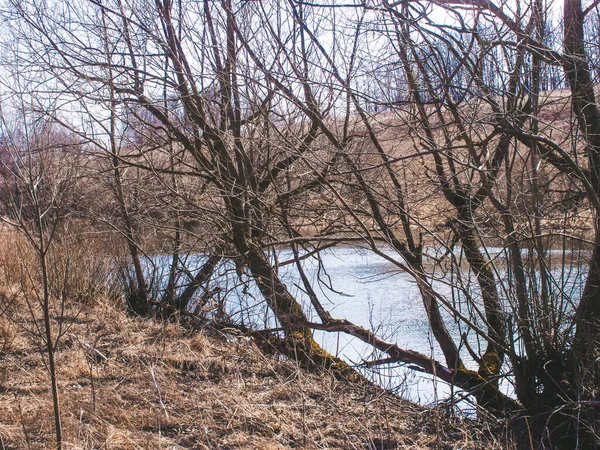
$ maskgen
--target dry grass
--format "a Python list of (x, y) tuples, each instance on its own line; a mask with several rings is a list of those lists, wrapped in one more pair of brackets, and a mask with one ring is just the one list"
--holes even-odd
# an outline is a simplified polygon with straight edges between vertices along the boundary
[[(291, 362), (263, 355), (251, 340), (232, 336), (208, 336), (200, 332), (190, 332), (175, 324), (164, 324), (128, 317), (113, 306), (97, 303), (82, 312), (78, 303), (67, 307), (65, 319), (70, 328), (59, 344), (57, 354), (66, 449), (110, 449), (305, 448), (486, 448), (492, 446), (489, 439), (482, 439), (473, 423), (460, 422), (436, 424), (434, 411), (419, 407), (376, 389), (366, 389), (339, 382), (326, 374), (317, 375), (304, 372)], [(39, 355), (29, 341), (19, 333), (0, 358), (0, 449), (43, 449), (52, 447), (53, 432), (48, 377)]]
[[(264, 355), (252, 341), (240, 336), (192, 332), (176, 324), (137, 319), (127, 316), (114, 300), (107, 300), (108, 285), (101, 275), (106, 269), (101, 243), (63, 241), (64, 249), (55, 260), (56, 281), (67, 280), (68, 302), (57, 302), (53, 309), (55, 333), (62, 317), (62, 333), (56, 352), (65, 449), (241, 449), (324, 448), (385, 449), (453, 448), (478, 449), (503, 447), (481, 425), (464, 420), (445, 420), (439, 411), (419, 407), (375, 388), (366, 388), (339, 382), (328, 374), (309, 374), (290, 361)], [(0, 449), (45, 449), (54, 447), (54, 434), (49, 376), (38, 349), (40, 338), (29, 334), (34, 323), (26, 305), (36, 305), (31, 299), (34, 280), (23, 276), (24, 270), (33, 273), (36, 258), (19, 235), (4, 231), (0, 240), (0, 381)], [(65, 278), (66, 255), (69, 261), (69, 276)]]
[(14, 230), (9, 229), (6, 225), (0, 223), (0, 287), (5, 289), (20, 282), (23, 275), (23, 262), (35, 262), (35, 252), (27, 243), (24, 236), (20, 233)]
[(0, 354), (11, 350), (13, 343), (16, 338), (16, 330), (13, 324), (6, 317), (0, 316)]

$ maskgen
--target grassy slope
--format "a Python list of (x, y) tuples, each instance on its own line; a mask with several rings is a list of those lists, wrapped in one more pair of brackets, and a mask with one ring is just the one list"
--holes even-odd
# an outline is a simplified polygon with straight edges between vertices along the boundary
[[(60, 344), (57, 355), (64, 426), (68, 449), (119, 449), (294, 448), (494, 448), (473, 423), (440, 421), (434, 411), (421, 408), (376, 389), (368, 389), (337, 382), (327, 374), (308, 374), (291, 362), (263, 355), (251, 341), (241, 337), (190, 332), (175, 324), (163, 324), (128, 317), (112, 305), (98, 304), (79, 312), (73, 305), (67, 311), (68, 332)], [(12, 325), (2, 322), (2, 337), (12, 336), (0, 357), (0, 449), (51, 449), (53, 436), (48, 376), (34, 346)], [(91, 357), (90, 344), (108, 358)]]

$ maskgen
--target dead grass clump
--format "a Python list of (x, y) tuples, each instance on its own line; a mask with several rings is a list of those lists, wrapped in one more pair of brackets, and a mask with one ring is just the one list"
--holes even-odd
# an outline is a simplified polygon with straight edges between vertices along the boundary
[[(55, 298), (67, 298), (71, 301), (83, 303), (114, 297), (114, 286), (111, 280), (113, 243), (109, 237), (98, 234), (69, 234), (69, 229), (64, 229), (52, 242), (47, 254), (48, 280), (50, 291)], [(41, 284), (39, 266), (39, 256), (23, 234), (4, 225), (0, 230), (0, 285), (5, 289), (17, 290), (24, 294), (29, 294), (39, 288)]]
[(9, 351), (12, 347), (17, 335), (16, 328), (6, 317), (0, 316), (0, 354)]

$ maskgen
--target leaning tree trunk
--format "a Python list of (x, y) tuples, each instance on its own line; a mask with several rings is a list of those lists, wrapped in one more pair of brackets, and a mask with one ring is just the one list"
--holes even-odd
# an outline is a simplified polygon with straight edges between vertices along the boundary
[(281, 280), (275, 268), (269, 261), (263, 249), (251, 238), (244, 233), (244, 228), (238, 220), (231, 224), (234, 231), (236, 247), (244, 257), (244, 262), (257, 286), (280, 324), (284, 334), (284, 346), (278, 345), (277, 348), (291, 358), (297, 361), (303, 366), (313, 370), (328, 370), (338, 378), (358, 382), (367, 382), (364, 378), (348, 364), (324, 350), (315, 340), (308, 319), (299, 303)]

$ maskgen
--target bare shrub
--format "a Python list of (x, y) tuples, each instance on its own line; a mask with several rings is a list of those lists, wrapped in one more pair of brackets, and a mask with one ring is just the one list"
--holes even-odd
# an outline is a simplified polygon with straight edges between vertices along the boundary
[(101, 298), (105, 297), (110, 289), (110, 273), (112, 269), (112, 262), (108, 247), (111, 244), (101, 237), (76, 234), (57, 243), (58, 249), (54, 256), (54, 266), (53, 281), (64, 290), (64, 295), (70, 300), (84, 304), (97, 301)]
[(22, 235), (4, 226), (0, 228), (0, 283), (6, 288), (19, 282), (23, 273), (23, 261), (31, 261), (35, 259), (35, 253), (27, 245)]

